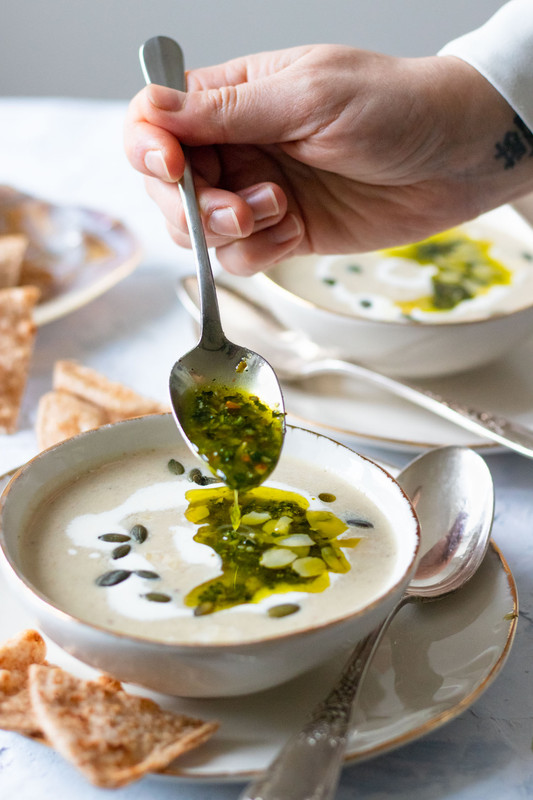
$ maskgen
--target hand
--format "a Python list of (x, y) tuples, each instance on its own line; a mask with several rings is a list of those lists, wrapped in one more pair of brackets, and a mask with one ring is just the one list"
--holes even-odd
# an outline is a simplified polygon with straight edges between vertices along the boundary
[(183, 172), (182, 143), (189, 148), (208, 245), (216, 248), (219, 261), (228, 271), (248, 275), (293, 254), (363, 251), (416, 240), (465, 220), (524, 193), (533, 185), (533, 158), (509, 171), (495, 158), (496, 144), (513, 125), (514, 112), (502, 97), (474, 68), (454, 57), (396, 58), (342, 46), (316, 45), (245, 57), (219, 66), (188, 72), (188, 94), (155, 85), (144, 88), (131, 102), (125, 126), (125, 148), (132, 165), (146, 176), (147, 191), (163, 211), (171, 235), (180, 246), (190, 246), (177, 183)]

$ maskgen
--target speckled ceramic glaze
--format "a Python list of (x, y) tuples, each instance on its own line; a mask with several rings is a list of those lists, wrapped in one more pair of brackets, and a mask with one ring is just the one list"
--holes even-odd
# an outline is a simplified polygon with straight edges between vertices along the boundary
[(245, 694), (280, 684), (319, 664), (361, 638), (383, 620), (402, 594), (413, 571), (419, 540), (418, 521), (409, 501), (395, 480), (381, 467), (330, 439), (299, 428), (288, 428), (282, 458), (296, 455), (301, 460), (325, 465), (341, 478), (355, 486), (379, 506), (390, 526), (397, 543), (396, 556), (390, 578), (371, 603), (355, 611), (347, 607), (335, 611), (329, 621), (300, 631), (240, 644), (168, 644), (112, 632), (80, 620), (51, 604), (25, 577), (22, 570), (21, 535), (29, 517), (65, 480), (67, 474), (70, 479), (106, 461), (150, 448), (165, 447), (175, 439), (177, 459), (185, 446), (170, 415), (156, 415), (119, 423), (80, 435), (42, 453), (16, 474), (4, 493), (1, 536), (2, 562), (8, 580), (29, 608), (43, 632), (74, 656), (123, 680), (175, 695), (203, 697)]

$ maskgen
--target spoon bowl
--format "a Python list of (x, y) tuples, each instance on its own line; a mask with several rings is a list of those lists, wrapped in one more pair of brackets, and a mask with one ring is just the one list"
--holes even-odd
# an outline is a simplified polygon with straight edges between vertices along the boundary
[[(214, 280), (206, 241), (200, 216), (192, 172), (187, 152), (184, 150), (185, 163), (184, 174), (178, 185), (183, 203), (193, 250), (196, 259), (201, 321), (201, 332), (198, 344), (175, 363), (171, 371), (169, 385), (172, 410), (177, 424), (193, 452), (198, 453), (197, 443), (192, 440), (188, 414), (190, 396), (196, 390), (217, 388), (259, 398), (262, 404), (272, 411), (281, 424), (281, 436), (276, 438), (269, 470), (261, 474), (263, 480), (272, 471), (279, 457), (284, 430), (284, 401), (279, 381), (272, 367), (262, 356), (246, 347), (235, 344), (227, 339), (222, 328)], [(156, 36), (144, 43), (140, 50), (140, 59), (146, 83), (154, 83), (186, 92), (186, 82), (183, 53), (178, 44), (168, 37)]]
[(262, 777), (250, 784), (239, 797), (243, 800), (334, 800), (347, 740), (353, 706), (367, 669), (381, 639), (398, 610), (407, 602), (435, 600), (459, 589), (472, 577), (484, 558), (489, 543), (494, 511), (494, 489), (490, 471), (481, 457), (467, 448), (450, 446), (433, 450), (418, 457), (401, 472), (397, 480), (409, 497), (418, 515), (421, 529), (421, 541), (416, 569), (403, 597), (384, 622), (357, 645), (328, 696), (312, 711), (308, 721), (286, 744)]
[[(266, 352), (278, 375), (284, 381), (301, 381), (321, 375), (342, 375), (357, 381), (371, 384), (386, 392), (423, 408), (477, 435), (517, 452), (526, 457), (533, 458), (533, 431), (518, 422), (492, 413), (481, 407), (476, 408), (452, 398), (445, 398), (426, 388), (394, 378), (350, 361), (332, 358), (330, 353), (300, 331), (285, 327), (265, 306), (259, 304), (249, 296), (244, 296), (236, 286), (231, 276), (221, 275), (218, 286), (219, 297), (231, 326), (231, 332), (236, 335), (246, 330), (254, 343)], [(199, 302), (197, 280), (192, 276), (186, 276), (177, 283), (177, 293), (185, 308), (195, 320), (199, 320)]]

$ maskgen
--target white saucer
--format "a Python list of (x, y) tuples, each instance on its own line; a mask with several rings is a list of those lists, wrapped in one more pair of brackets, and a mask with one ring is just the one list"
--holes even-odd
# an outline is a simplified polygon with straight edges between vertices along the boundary
[(99, 211), (77, 207), (59, 206), (20, 192), (10, 187), (1, 186), (0, 191), (0, 233), (24, 233), (29, 237), (28, 256), (32, 262), (45, 269), (49, 276), (45, 284), (49, 294), (36, 306), (33, 317), (38, 326), (51, 322), (83, 306), (105, 292), (133, 271), (141, 259), (141, 248), (131, 232), (120, 222)]
[[(462, 445), (484, 450), (498, 450), (495, 445), (425, 410), (373, 387), (338, 376), (323, 376), (298, 385), (282, 384), (289, 421), (338, 437), (347, 438), (399, 450), (419, 450), (440, 445)], [(533, 428), (533, 337), (507, 358), (471, 372), (432, 380), (418, 381), (418, 385), (423, 386), (444, 397), (503, 416)]]
[[(347, 748), (346, 763), (370, 758), (413, 741), (454, 718), (475, 701), (497, 675), (509, 653), (516, 627), (518, 608), (516, 587), (508, 566), (497, 548), (492, 545), (481, 568), (468, 585), (455, 595), (435, 603), (408, 605), (398, 614), (384, 638), (369, 669), (354, 716), (354, 728)], [(220, 721), (220, 729), (212, 739), (196, 751), (179, 759), (164, 772), (150, 777), (157, 780), (196, 782), (245, 782), (264, 770), (288, 736), (300, 727), (309, 709), (327, 693), (340, 669), (338, 659), (281, 687), (250, 696), (217, 700), (185, 700), (140, 692), (155, 698), (160, 704), (186, 714)], [(33, 624), (26, 612), (11, 598), (5, 584), (0, 583), (0, 641)], [(48, 641), (48, 660), (84, 677), (92, 677), (95, 672)]]

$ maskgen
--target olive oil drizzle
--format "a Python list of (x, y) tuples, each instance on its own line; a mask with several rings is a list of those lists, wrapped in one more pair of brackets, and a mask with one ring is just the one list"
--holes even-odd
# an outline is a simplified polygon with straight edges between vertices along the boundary
[(330, 584), (330, 573), (347, 572), (351, 567), (341, 548), (356, 547), (361, 537), (338, 538), (348, 530), (348, 525), (329, 510), (309, 509), (309, 501), (300, 494), (267, 487), (258, 487), (239, 494), (241, 518), (238, 527), (228, 524), (229, 508), (235, 501), (234, 493), (226, 487), (190, 490), (185, 494), (189, 504), (185, 514), (187, 519), (195, 523), (202, 523), (194, 537), (195, 541), (209, 545), (221, 558), (221, 575), (205, 582), (194, 588), (185, 598), (185, 603), (195, 609), (194, 613), (199, 616), (245, 603), (255, 603), (270, 595), (292, 591), (321, 592)]
[(495, 285), (509, 285), (512, 281), (512, 272), (503, 264), (490, 255), (492, 242), (474, 239), (457, 229), (452, 229), (428, 238), (420, 242), (383, 251), (386, 256), (408, 259), (422, 265), (435, 264), (436, 271), (432, 278), (432, 294), (409, 301), (396, 302), (406, 315), (416, 309), (431, 312), (449, 311), (465, 300), (471, 299), (487, 292)]

